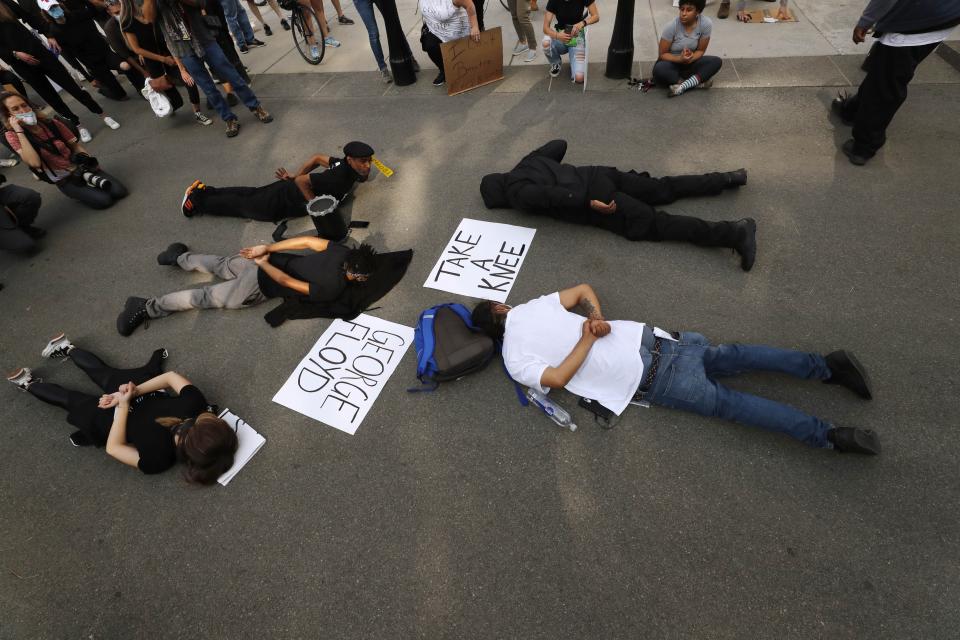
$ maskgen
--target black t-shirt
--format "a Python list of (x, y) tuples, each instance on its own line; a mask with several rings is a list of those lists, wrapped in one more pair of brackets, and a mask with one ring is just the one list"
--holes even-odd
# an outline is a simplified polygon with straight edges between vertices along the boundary
[[(170, 54), (157, 24), (145, 24), (131, 17), (128, 25), (122, 27), (122, 31), (134, 35), (140, 48), (158, 55), (166, 56)], [(165, 75), (166, 71), (163, 63), (144, 57), (143, 61), (149, 74), (155, 79)]]
[(563, 27), (567, 26), (571, 26), (584, 19), (584, 15), (587, 7), (593, 4), (594, 0), (549, 0), (547, 4), (546, 11), (553, 13), (556, 17), (556, 23)]
[[(336, 300), (343, 292), (348, 285), (343, 269), (343, 264), (350, 249), (343, 245), (331, 243), (324, 251), (301, 255), (278, 253), (270, 255), (269, 263), (292, 277), (308, 283), (310, 292), (306, 299), (316, 302), (324, 302)], [(262, 270), (258, 268), (258, 282), (261, 292), (267, 297), (293, 297), (304, 298), (302, 294), (280, 285)]]
[(200, 390), (191, 384), (183, 388), (178, 396), (173, 396), (160, 392), (139, 396), (133, 401), (127, 423), (126, 437), (129, 444), (137, 449), (140, 457), (138, 467), (144, 474), (154, 474), (163, 472), (176, 464), (176, 449), (171, 429), (157, 423), (155, 418), (170, 417), (186, 419), (195, 417), (208, 408), (207, 402)]
[(330, 195), (340, 201), (350, 192), (361, 177), (345, 160), (331, 157), (329, 168), (322, 172), (309, 174), (312, 189), (315, 196)]

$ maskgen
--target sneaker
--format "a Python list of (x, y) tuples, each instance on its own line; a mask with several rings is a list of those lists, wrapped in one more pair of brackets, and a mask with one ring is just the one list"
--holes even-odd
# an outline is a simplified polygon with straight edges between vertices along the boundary
[(734, 249), (741, 257), (741, 266), (742, 270), (749, 272), (755, 263), (757, 245), (756, 244), (756, 223), (754, 219), (750, 218), (745, 218), (734, 223), (738, 228), (738, 239)]
[(435, 78), (432, 82), (433, 86), (437, 86), (437, 87), (445, 85), (445, 74), (441, 71)]
[(78, 132), (80, 136), (81, 142), (88, 143), (92, 141), (92, 136), (89, 130), (82, 126), (78, 126)]
[(683, 94), (683, 89), (681, 88), (681, 84), (673, 84), (669, 85), (668, 92), (668, 97), (677, 97)]
[(157, 255), (157, 263), (162, 266), (173, 266), (177, 264), (177, 258), (188, 251), (187, 245), (179, 242), (170, 244), (163, 252)]
[(117, 330), (120, 335), (126, 337), (131, 335), (136, 328), (148, 321), (148, 317), (145, 304), (147, 299), (137, 297), (128, 297), (125, 303), (123, 311), (118, 315), (117, 322)]
[(268, 37), (273, 35), (272, 30), (270, 26), (264, 23), (263, 25), (264, 31), (265, 33)]
[(845, 117), (846, 106), (849, 99), (850, 99), (848, 95), (845, 91), (840, 91), (831, 103), (831, 109), (840, 119), (843, 124), (852, 127), (853, 121)]
[(109, 116), (104, 116), (103, 120), (106, 125), (113, 130), (116, 130), (120, 128), (120, 124), (116, 120)]
[(237, 136), (239, 132), (240, 125), (237, 119), (231, 119), (226, 122), (226, 136), (231, 138)]
[(843, 427), (830, 429), (827, 434), (827, 440), (834, 445), (834, 449), (841, 453), (859, 453), (869, 455), (878, 455), (881, 451), (881, 445), (878, 436), (871, 430), (856, 428)]
[(356, 23), (351, 19), (345, 16), (346, 15), (342, 15), (338, 17), (338, 23), (342, 25), (352, 25)]
[(8, 158), (0, 160), (0, 167), (5, 168), (10, 168), (16, 166), (20, 161), (16, 158)]
[(717, 15), (718, 19), (724, 19), (728, 18), (730, 11), (730, 4), (729, 0), (721, 2)]
[(290, 31), (291, 28), (289, 22), (284, 18), (285, 19), (281, 19), (281, 27), (286, 31)]
[(195, 111), (194, 116), (195, 120), (201, 125), (205, 126), (212, 125), (214, 122), (203, 113), (199, 111)]
[(249, 47), (245, 44), (240, 44), (238, 47), (240, 53), (245, 54), (249, 52)]
[(697, 89), (702, 89), (704, 90), (712, 88), (713, 84), (713, 80), (712, 78), (702, 82), (695, 87)]
[(527, 54), (524, 58), (524, 62), (527, 63), (534, 61), (537, 57), (537, 53), (536, 49), (530, 49)]
[(190, 218), (198, 214), (195, 203), (193, 202), (191, 197), (194, 190), (203, 188), (203, 184), (200, 180), (196, 180), (185, 190), (181, 205), (181, 212), (185, 217)]
[(46, 230), (32, 225), (29, 225), (21, 229), (31, 238), (35, 240), (41, 239), (47, 235)]
[(273, 117), (261, 106), (263, 105), (259, 105), (250, 111), (257, 117), (259, 121), (265, 124), (273, 121)]
[(327, 36), (324, 40), (325, 45), (329, 47), (337, 48), (341, 46), (341, 43), (332, 36)]
[(871, 383), (866, 370), (852, 352), (841, 350), (830, 353), (824, 357), (831, 373), (831, 377), (823, 381), (825, 384), (838, 385), (844, 386), (862, 398), (868, 400), (872, 399)]
[(41, 353), (41, 358), (63, 359), (67, 358), (70, 352), (75, 348), (63, 332), (51, 338)]
[(239, 104), (239, 100), (236, 95), (232, 92), (228, 92), (226, 95), (226, 101), (229, 106), (235, 106)]
[(76, 447), (82, 447), (91, 446), (95, 443), (83, 432), (78, 430), (73, 433), (68, 437), (72, 445)]
[(320, 51), (318, 45), (311, 45), (310, 50), (310, 55), (313, 60), (320, 60)]
[(249, 48), (260, 47), (266, 46), (266, 43), (255, 38), (248, 43), (247, 44)]
[(858, 166), (864, 166), (871, 157), (862, 155), (855, 150), (855, 142), (852, 138), (844, 142), (841, 148), (842, 152), (846, 155), (851, 163)]
[(512, 51), (512, 56), (516, 56), (526, 52), (529, 50), (529, 46), (524, 42), (520, 40), (515, 46)]
[(391, 74), (389, 69), (385, 67), (379, 70), (382, 82), (388, 84), (393, 82)]
[(22, 391), (26, 392), (29, 388), (29, 386), (35, 382), (40, 382), (41, 380), (32, 376), (32, 372), (29, 368), (21, 367), (7, 375), (7, 380), (17, 386)]
[(551, 64), (549, 69), (549, 73), (550, 77), (558, 77), (561, 70), (561, 66), (560, 62), (555, 64)]

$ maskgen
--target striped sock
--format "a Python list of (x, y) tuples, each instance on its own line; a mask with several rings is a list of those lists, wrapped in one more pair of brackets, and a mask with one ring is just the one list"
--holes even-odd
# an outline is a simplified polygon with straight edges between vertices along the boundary
[(679, 89), (681, 93), (693, 88), (700, 84), (701, 80), (698, 74), (694, 74), (680, 84)]

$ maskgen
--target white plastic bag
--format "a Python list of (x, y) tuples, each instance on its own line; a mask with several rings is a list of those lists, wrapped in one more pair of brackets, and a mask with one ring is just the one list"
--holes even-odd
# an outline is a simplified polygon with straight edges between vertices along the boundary
[(173, 111), (172, 105), (167, 96), (154, 90), (150, 85), (150, 80), (147, 79), (141, 93), (148, 101), (153, 111), (160, 118), (168, 117)]

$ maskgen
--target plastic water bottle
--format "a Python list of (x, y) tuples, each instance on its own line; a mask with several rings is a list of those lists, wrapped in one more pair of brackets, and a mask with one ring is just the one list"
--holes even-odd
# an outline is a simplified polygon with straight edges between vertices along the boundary
[(569, 428), (571, 432), (576, 431), (577, 425), (573, 423), (570, 414), (562, 407), (557, 403), (553, 401), (545, 394), (531, 388), (527, 388), (526, 394), (530, 401), (539, 408), (552, 420), (558, 425), (565, 428)]

